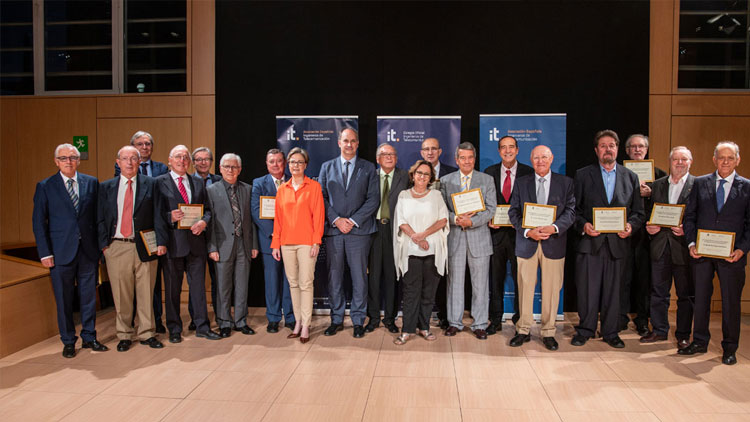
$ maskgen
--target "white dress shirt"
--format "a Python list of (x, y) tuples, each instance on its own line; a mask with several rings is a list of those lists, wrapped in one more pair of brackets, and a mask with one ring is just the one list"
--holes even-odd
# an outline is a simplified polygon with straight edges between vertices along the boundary
[[(131, 185), (133, 193), (133, 199), (132, 209), (134, 212), (134, 208), (136, 195), (137, 175), (130, 179), (127, 178), (121, 174), (118, 189), (117, 202), (118, 216), (115, 234), (115, 238), (126, 238), (126, 237), (122, 235), (121, 231), (122, 225), (122, 220), (125, 197), (128, 185), (128, 180), (133, 180)], [(132, 239), (134, 239), (135, 229), (131, 221), (131, 227), (134, 231), (127, 238)]]
[[(733, 171), (730, 175), (723, 179), (727, 181), (724, 185), (724, 204), (727, 200), (737, 171)], [(719, 182), (721, 178), (716, 171), (716, 176), (715, 193), (719, 187)]]
[(188, 199), (192, 204), (192, 198), (191, 189), (187, 174), (181, 176), (174, 172), (175, 171), (170, 171), (170, 175), (178, 190), (179, 192), (179, 186), (178, 179), (182, 177), (183, 184), (185, 188), (187, 193)]
[(684, 188), (689, 172), (683, 176), (675, 183), (674, 183), (670, 174), (668, 181), (668, 188), (669, 204), (673, 205), (678, 203), (679, 197), (681, 193)]

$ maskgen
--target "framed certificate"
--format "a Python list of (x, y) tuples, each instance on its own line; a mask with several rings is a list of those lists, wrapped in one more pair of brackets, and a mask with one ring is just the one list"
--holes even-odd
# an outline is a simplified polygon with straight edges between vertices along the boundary
[(654, 171), (654, 161), (652, 158), (647, 160), (624, 160), (623, 162), (624, 166), (634, 172), (638, 177), (640, 182), (653, 182), (655, 178)]
[(699, 229), (697, 233), (696, 246), (697, 255), (698, 254), (705, 257), (720, 258), (729, 258), (734, 250), (735, 232), (725, 232)]
[(647, 224), (655, 225), (663, 227), (679, 227), (681, 223), (685, 208), (685, 204), (669, 204), (655, 203), (649, 220)]
[(275, 196), (260, 196), (260, 209), (259, 214), (260, 212), (259, 218), (262, 219), (271, 219), (271, 220), (275, 218)]
[(178, 221), (178, 229), (189, 229), (197, 222), (203, 217), (204, 208), (203, 204), (178, 204), (178, 209), (184, 213), (182, 220)]
[(481, 191), (482, 190), (478, 188), (451, 194), (451, 198), (453, 203), (453, 207), (455, 215), (461, 215), (470, 213), (483, 211), (486, 209)]
[(495, 213), (492, 220), (492, 224), (498, 226), (509, 227), (513, 227), (511, 222), (508, 215), (508, 211), (511, 205), (497, 205)]
[(556, 206), (552, 205), (546, 205), (530, 203), (524, 203), (522, 227), (526, 229), (532, 229), (538, 227), (551, 225), (554, 223), (556, 216)]
[(618, 233), (624, 231), (626, 227), (627, 218), (626, 217), (626, 207), (593, 207), (593, 224), (596, 231), (603, 233)]
[(152, 228), (148, 230), (144, 230), (140, 231), (140, 235), (143, 241), (145, 247), (149, 256), (153, 255), (157, 253), (157, 244), (156, 233)]

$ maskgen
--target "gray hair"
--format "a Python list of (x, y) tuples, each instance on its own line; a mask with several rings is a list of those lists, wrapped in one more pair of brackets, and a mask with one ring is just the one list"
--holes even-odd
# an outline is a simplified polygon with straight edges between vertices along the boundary
[(687, 147), (683, 146), (675, 146), (670, 150), (669, 157), (670, 161), (672, 158), (674, 153), (678, 151), (682, 151), (686, 153), (691, 161), (693, 160), (693, 157), (691, 152)]
[(647, 136), (642, 134), (631, 134), (627, 139), (625, 143), (625, 147), (628, 148), (630, 145), (631, 141), (635, 138), (641, 138), (644, 140), (645, 146), (648, 150), (649, 146), (649, 140)]
[(380, 156), (381, 153), (383, 148), (387, 146), (393, 148), (394, 152), (396, 155), (397, 157), (397, 152), (395, 148), (391, 145), (387, 143), (383, 143), (379, 145), (378, 146), (376, 150), (376, 157)]
[(210, 159), (213, 161), (214, 158), (212, 153), (210, 149), (207, 147), (202, 146), (197, 148), (192, 152), (192, 157), (193, 161), (195, 161), (195, 157), (197, 153), (202, 152), (208, 152)]
[(239, 155), (238, 155), (234, 153), (226, 153), (221, 157), (220, 162), (220, 166), (223, 166), (226, 161), (231, 160), (235, 160), (240, 168), (241, 166), (242, 168), (242, 161)]
[(134, 147), (130, 145), (127, 145), (120, 148), (117, 153), (117, 159), (120, 159), (120, 155), (122, 151), (126, 149), (131, 148), (137, 153), (139, 159), (139, 161), (141, 157), (140, 153), (137, 148)]
[(474, 145), (469, 142), (461, 142), (457, 147), (455, 153), (455, 158), (458, 159), (459, 154), (459, 150), (469, 150), (473, 152), (475, 159), (476, 157), (476, 150), (474, 146)]
[(309, 162), (309, 156), (307, 152), (307, 151), (299, 147), (295, 147), (287, 154), (286, 161), (288, 161), (295, 154), (299, 154), (303, 156), (304, 159), (306, 164), (310, 163)]
[(64, 149), (72, 149), (74, 152), (76, 156), (80, 157), (81, 155), (78, 149), (73, 145), (68, 143), (64, 143), (57, 146), (54, 153), (54, 158), (56, 158), (59, 156), (59, 152)]
[(344, 131), (349, 130), (350, 130), (354, 133), (357, 140), (358, 141), (359, 141), (359, 137), (358, 132), (357, 130), (351, 127), (344, 127), (339, 133), (338, 139), (340, 140), (342, 136)]
[(169, 157), (171, 158), (173, 157), (176, 150), (180, 149), (184, 149), (189, 155), (189, 151), (188, 149), (185, 145), (181, 145), (181, 144), (174, 147), (170, 150)]
[(277, 148), (272, 148), (268, 150), (265, 156), (267, 161), (269, 155), (273, 155), (280, 154), (282, 155), (282, 159), (285, 159), (283, 151)]
[(714, 157), (717, 157), (718, 149), (728, 147), (733, 148), (733, 149), (737, 158), (741, 157), (740, 156), (740, 150), (739, 146), (735, 143), (731, 141), (727, 140), (723, 140), (723, 141), (718, 142), (714, 150)]
[(138, 130), (135, 134), (133, 134), (130, 140), (130, 145), (134, 145), (136, 139), (137, 139), (144, 136), (148, 137), (149, 141), (150, 141), (152, 146), (154, 145), (154, 140), (151, 134), (145, 131)]

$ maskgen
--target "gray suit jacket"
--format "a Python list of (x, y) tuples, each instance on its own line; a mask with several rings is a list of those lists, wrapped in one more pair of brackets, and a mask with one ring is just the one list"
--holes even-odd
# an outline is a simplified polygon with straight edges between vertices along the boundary
[[(212, 217), (208, 229), (208, 253), (219, 252), (219, 262), (227, 262), (231, 254), (234, 242), (234, 226), (232, 209), (226, 185), (223, 181), (213, 183), (207, 188), (208, 206), (212, 212)], [(251, 260), (251, 249), (259, 249), (256, 228), (251, 219), (250, 205), (251, 187), (245, 182), (237, 181), (240, 210), (242, 218), (242, 234), (246, 259)]]
[[(690, 261), (688, 248), (685, 236), (675, 236), (670, 228), (661, 228), (660, 231), (651, 237), (650, 246), (650, 255), (653, 260), (660, 259), (668, 242), (669, 245), (673, 264), (682, 265), (687, 265)], [(669, 183), (668, 176), (656, 180), (652, 185), (652, 190), (651, 201), (654, 203), (669, 203)], [(677, 204), (687, 204), (695, 179), (694, 175), (688, 175), (682, 190), (678, 198)], [(647, 220), (650, 219), (650, 214), (647, 214)]]
[[(469, 189), (480, 188), (485, 204), (485, 210), (478, 213), (471, 218), (472, 226), (465, 231), (469, 250), (472, 256), (479, 257), (492, 255), (493, 251), (491, 235), (488, 223), (494, 215), (496, 207), (496, 190), (493, 178), (485, 173), (474, 170)], [(461, 191), (460, 170), (443, 176), (440, 180), (440, 189), (449, 211), (449, 221), (451, 228), (448, 237), (448, 245), (449, 251), (453, 251), (457, 246), (462, 230), (455, 223), (455, 214), (451, 194)]]

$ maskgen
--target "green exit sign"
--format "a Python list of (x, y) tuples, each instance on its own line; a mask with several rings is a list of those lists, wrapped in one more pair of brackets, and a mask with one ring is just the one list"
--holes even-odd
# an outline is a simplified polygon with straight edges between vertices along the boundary
[(78, 149), (81, 154), (81, 160), (88, 160), (89, 145), (88, 140), (88, 136), (73, 136), (73, 145)]

